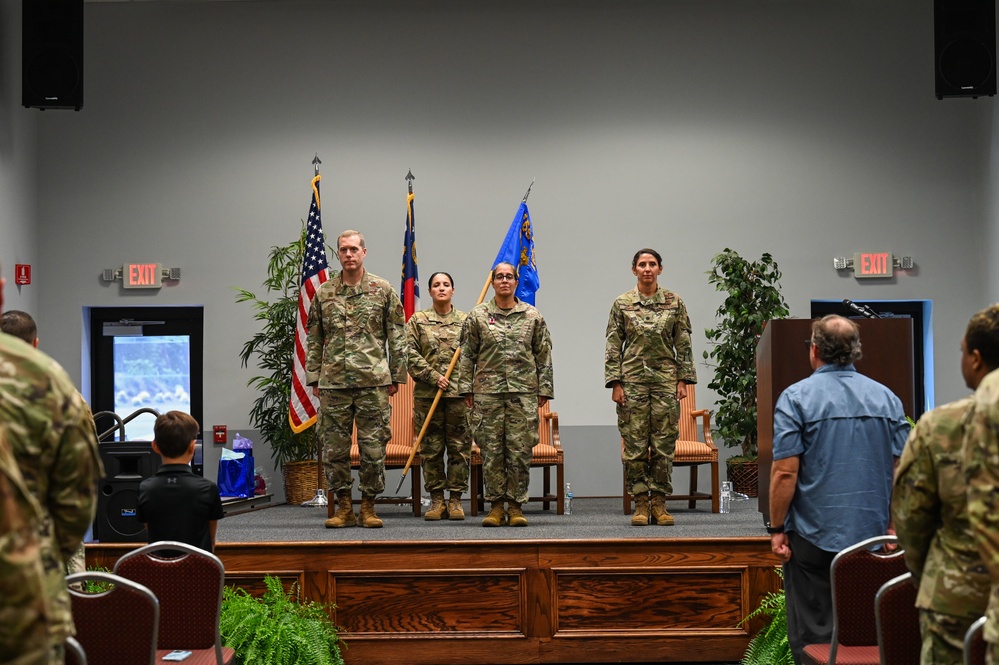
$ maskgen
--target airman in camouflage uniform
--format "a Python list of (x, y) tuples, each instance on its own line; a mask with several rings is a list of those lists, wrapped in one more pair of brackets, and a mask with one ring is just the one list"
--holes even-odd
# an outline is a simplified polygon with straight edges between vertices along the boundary
[(999, 665), (999, 562), (999, 440), (996, 435), (999, 424), (999, 346), (999, 304), (994, 304), (972, 317), (961, 344), (962, 354), (961, 367), (968, 386), (976, 389), (964, 427), (963, 457), (964, 477), (967, 487), (967, 516), (980, 559), (978, 565), (965, 568), (966, 584), (973, 583), (979, 566), (984, 565), (991, 586), (985, 613), (989, 617), (984, 635), (990, 646), (989, 663)]
[(961, 664), (963, 649), (963, 637), (971, 623), (985, 612), (990, 582), (988, 573), (981, 561), (969, 524), (963, 466), (963, 443), (966, 419), (972, 404), (971, 396), (942, 406), (923, 415), (911, 432), (896, 470), (891, 505), (894, 526), (908, 566), (919, 588), (916, 604), (919, 609), (922, 637), (922, 665)]
[[(32, 316), (26, 312), (17, 310), (9, 310), (0, 314), (0, 331), (10, 334), (23, 340), (35, 348), (39, 348), (39, 340), (37, 334), (37, 326)], [(86, 571), (85, 556), (85, 547), (82, 541), (74, 554), (67, 560), (66, 571), (67, 575)], [(94, 434), (96, 438), (96, 426), (89, 405), (87, 405), (87, 412), (89, 420), (93, 424)]]
[(624, 443), (623, 458), (627, 489), (635, 497), (635, 511), (630, 522), (637, 526), (649, 524), (650, 500), (652, 517), (658, 525), (671, 525), (675, 522), (665, 507), (665, 496), (672, 493), (671, 480), (679, 417), (679, 401), (686, 393), (686, 385), (697, 383), (690, 336), (691, 326), (685, 305), (678, 295), (657, 285), (662, 269), (661, 256), (654, 250), (646, 248), (639, 251), (633, 258), (632, 270), (638, 279), (636, 288), (618, 297), (612, 304), (606, 331), (605, 362), (605, 386), (612, 389), (612, 399), (617, 404), (618, 426)]
[(0, 662), (9, 662), (46, 664), (52, 662), (52, 656), (48, 631), (48, 595), (45, 588), (46, 576), (42, 566), (38, 529), (41, 522), (42, 510), (24, 481), (0, 424), (0, 623)]
[[(64, 640), (74, 632), (65, 576), (66, 561), (76, 550), (93, 519), (97, 500), (96, 485), (103, 473), (92, 423), (85, 403), (62, 368), (49, 357), (12, 336), (0, 332), (0, 421), (3, 425), (3, 437), (24, 479), (22, 491), (3, 495), (5, 520), (11, 518), (9, 511), (26, 490), (34, 499), (35, 506), (20, 505), (21, 519), (30, 520), (36, 542), (32, 543), (22, 522), (16, 530), (0, 534), (0, 564), (4, 589), (0, 596), (0, 661), (13, 661), (21, 653), (48, 651), (48, 658), (25, 658), (17, 663), (62, 663)], [(18, 559), (18, 552), (30, 554), (37, 546), (43, 596), (41, 603), (23, 587), (33, 582), (20, 577), (22, 564), (35, 565)], [(36, 641), (44, 630), (49, 642), (41, 646)], [(37, 568), (32, 575), (38, 583)]]
[(515, 267), (501, 262), (493, 270), (494, 299), (476, 306), (467, 316), (462, 331), (460, 391), (472, 411), (471, 419), (475, 439), (482, 451), (484, 498), (491, 502), (491, 509), (482, 526), (499, 526), (508, 522), (512, 526), (526, 526), (521, 506), (528, 500), (529, 473), (533, 447), (538, 443), (539, 418), (538, 409), (554, 396), (550, 334), (539, 310), (515, 298), (517, 283)]
[[(460, 370), (453, 371), (449, 380), (444, 376), (459, 344), (460, 333), (466, 314), (452, 307), (453, 282), (449, 274), (437, 271), (429, 280), (430, 292), (434, 300), (434, 306), (413, 314), (407, 324), (408, 356), (408, 370), (415, 381), (413, 419), (414, 433), (418, 436), (438, 391), (443, 392), (422, 440), (419, 452), (422, 462), (426, 490), (430, 493), (432, 503), (424, 518), (433, 521), (448, 517), (452, 520), (464, 520), (460, 495), (468, 489), (471, 440), (468, 436), (468, 408), (458, 391)], [(450, 490), (450, 498), (445, 508), (444, 490)], [(445, 471), (445, 450), (447, 454), (447, 463)]]
[(366, 527), (382, 527), (382, 522), (375, 513), (374, 498), (385, 489), (384, 465), (386, 446), (391, 438), (391, 408), (389, 399), (407, 379), (404, 316), (402, 305), (395, 291), (387, 281), (364, 270), (363, 261), (366, 254), (363, 236), (355, 231), (345, 231), (338, 239), (338, 255), (343, 271), (320, 285), (313, 299), (308, 320), (306, 372), (307, 382), (320, 396), (319, 433), (322, 441), (327, 487), (337, 496), (338, 510), (325, 524), (329, 529), (357, 524), (351, 503), (350, 446), (353, 427), (356, 423), (360, 457), (359, 486), (362, 496), (360, 523)]

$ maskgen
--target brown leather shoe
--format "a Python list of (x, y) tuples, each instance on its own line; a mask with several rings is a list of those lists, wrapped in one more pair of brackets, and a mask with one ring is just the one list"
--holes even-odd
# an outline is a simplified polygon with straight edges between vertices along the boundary
[(349, 526), (354, 526), (356, 523), (356, 517), (353, 511), (351, 496), (349, 492), (341, 492), (337, 494), (337, 509), (334, 515), (326, 520), (324, 524), (326, 528), (341, 528)]
[(451, 492), (450, 498), (448, 504), (447, 510), (450, 520), (458, 521), (466, 519), (464, 514), (461, 502), (461, 492)]
[(361, 525), (366, 528), (379, 528), (383, 526), (383, 521), (375, 514), (374, 497), (363, 496), (358, 520)]
[(495, 501), (491, 503), (491, 509), (488, 515), (482, 520), (482, 526), (487, 527), (497, 527), (505, 525), (507, 522), (507, 517), (502, 501)]
[(636, 526), (645, 526), (649, 524), (649, 499), (648, 495), (643, 493), (634, 496), (635, 504), (635, 509), (631, 519), (631, 525)]
[(523, 514), (521, 504), (510, 501), (508, 511), (509, 525), (512, 527), (520, 527), (528, 525), (528, 520)]
[(660, 492), (651, 492), (651, 516), (653, 520), (657, 525), (664, 526), (674, 525), (674, 518), (668, 511), (665, 506), (665, 494)]
[(425, 514), (425, 520), (430, 521), (438, 521), (448, 516), (448, 510), (445, 504), (443, 490), (435, 490), (431, 492), (431, 505)]

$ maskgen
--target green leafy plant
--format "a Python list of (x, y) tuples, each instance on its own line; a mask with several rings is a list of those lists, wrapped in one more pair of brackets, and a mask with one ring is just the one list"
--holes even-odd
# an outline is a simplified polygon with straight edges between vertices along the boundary
[[(107, 582), (92, 580), (88, 580), (82, 584), (84, 585), (83, 592), (90, 594), (95, 594), (110, 590), (114, 586), (111, 582)], [(113, 573), (114, 572), (105, 567), (95, 566), (87, 567), (87, 572)]]
[(280, 468), (286, 463), (316, 459), (317, 451), (316, 428), (311, 427), (296, 435), (289, 424), (289, 407), (292, 384), (292, 367), (300, 285), (300, 271), (302, 264), (306, 229), (303, 224), (302, 234), (299, 240), (288, 245), (272, 247), (267, 266), (267, 278), (263, 283), (269, 299), (260, 298), (250, 291), (239, 289), (236, 303), (250, 302), (255, 311), (254, 319), (260, 322), (262, 327), (243, 347), (240, 355), (243, 367), (247, 366), (252, 356), (257, 356), (257, 368), (267, 373), (249, 379), (248, 385), (257, 388), (260, 392), (250, 413), (250, 424), (257, 429), (270, 445), (273, 458)]
[(242, 588), (224, 587), (220, 623), (220, 631), (225, 645), (235, 650), (237, 664), (269, 665), (343, 665), (337, 627), (330, 621), (329, 612), (333, 607), (314, 602), (303, 603), (297, 600), (297, 584), (288, 594), (284, 591), (280, 579), (272, 576), (265, 576), (266, 591), (260, 599), (251, 596)]
[(703, 353), (704, 359), (713, 361), (714, 378), (708, 385), (718, 396), (714, 429), (728, 447), (741, 447), (741, 456), (746, 459), (755, 459), (757, 455), (757, 404), (755, 355), (757, 342), (768, 320), (787, 317), (789, 310), (780, 292), (781, 272), (772, 256), (765, 252), (758, 261), (748, 261), (733, 250), (727, 249), (713, 257), (708, 281), (727, 296), (716, 312), (717, 326), (704, 330), (712, 349)]
[[(793, 659), (788, 637), (787, 626), (786, 599), (784, 589), (768, 593), (761, 602), (759, 607), (743, 619), (739, 625), (761, 615), (770, 616), (770, 621), (749, 643), (740, 665), (793, 665)], [(783, 582), (782, 570), (778, 567), (774, 570)]]

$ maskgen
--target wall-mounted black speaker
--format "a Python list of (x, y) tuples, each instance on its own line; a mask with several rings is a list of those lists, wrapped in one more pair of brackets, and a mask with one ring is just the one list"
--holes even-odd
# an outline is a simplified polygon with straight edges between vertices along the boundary
[(94, 524), (94, 539), (100, 542), (147, 542), (147, 531), (136, 515), (140, 483), (144, 479), (155, 474), (161, 463), (160, 456), (153, 451), (150, 442), (127, 441), (103, 443), (98, 446), (106, 475), (98, 485), (98, 506)]
[(69, 109), (80, 110), (83, 105), (83, 62), (84, 0), (23, 0), (22, 5), (22, 105), (29, 108), (50, 109)]
[(935, 0), (934, 5), (936, 88), (936, 98), (992, 96), (996, 94), (996, 31), (995, 0)]

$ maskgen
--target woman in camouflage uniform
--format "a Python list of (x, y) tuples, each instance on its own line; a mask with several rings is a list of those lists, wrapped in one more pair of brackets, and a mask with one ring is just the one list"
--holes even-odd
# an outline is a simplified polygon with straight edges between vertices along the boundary
[[(466, 314), (452, 306), (453, 280), (447, 272), (436, 272), (430, 277), (429, 286), (434, 306), (412, 315), (407, 325), (408, 355), (408, 369), (414, 380), (414, 430), (418, 436), (438, 390), (444, 391), (422, 440), (419, 453), (422, 460), (426, 491), (430, 493), (431, 505), (425, 516), (425, 520), (440, 520), (445, 517), (454, 520), (464, 520), (460, 496), (468, 489), (471, 439), (467, 436), (468, 409), (458, 391), (458, 370), (448, 380), (444, 375), (458, 345), (461, 330)], [(444, 490), (450, 490), (450, 499), (445, 507)], [(448, 455), (445, 471), (445, 450)]]
[(624, 443), (623, 458), (628, 491), (635, 497), (635, 511), (631, 520), (632, 525), (648, 525), (651, 499), (651, 515), (657, 525), (672, 525), (675, 521), (665, 508), (665, 496), (672, 493), (671, 477), (676, 440), (678, 434), (679, 402), (686, 394), (686, 385), (696, 383), (690, 336), (691, 326), (685, 305), (678, 295), (658, 286), (658, 277), (662, 272), (662, 260), (659, 252), (645, 247), (634, 255), (631, 269), (638, 281), (636, 288), (618, 297), (612, 305), (606, 332), (605, 363), (605, 386), (612, 389), (612, 400), (617, 404), (618, 426)]

